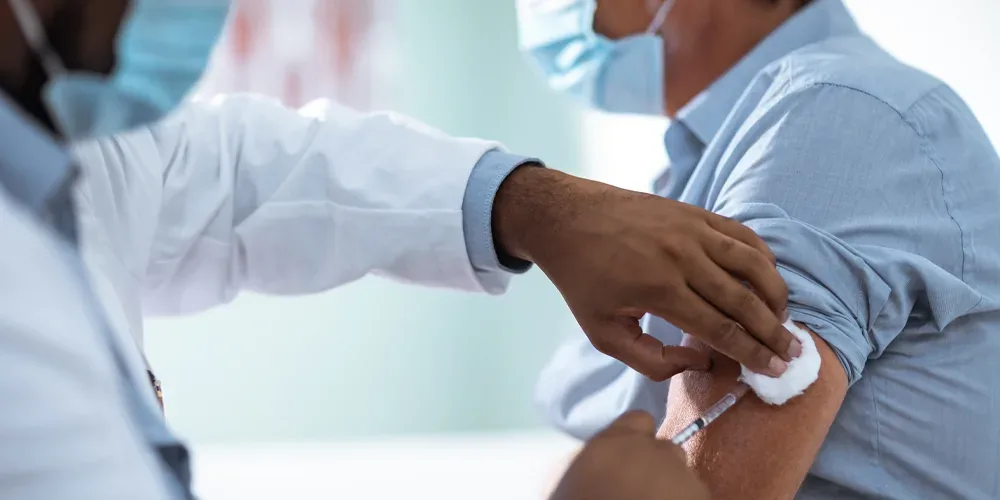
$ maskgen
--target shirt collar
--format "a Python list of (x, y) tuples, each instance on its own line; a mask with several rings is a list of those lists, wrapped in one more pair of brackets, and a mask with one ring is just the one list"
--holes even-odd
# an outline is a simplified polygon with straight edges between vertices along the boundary
[(45, 216), (49, 206), (56, 198), (64, 195), (75, 176), (76, 170), (71, 156), (60, 143), (31, 118), (27, 116), (8, 96), (0, 91), (0, 184), (11, 196), (37, 214)]
[(668, 190), (669, 185), (677, 186), (685, 181), (696, 166), (704, 152), (705, 144), (691, 132), (691, 130), (680, 121), (675, 120), (670, 122), (664, 134), (664, 144), (667, 156), (669, 168), (665, 169), (653, 182), (653, 192), (673, 198), (680, 194)]
[(766, 37), (735, 65), (679, 111), (676, 120), (681, 122), (705, 144), (710, 143), (727, 117), (755, 76), (769, 64), (802, 47), (837, 36), (859, 33), (859, 28), (841, 0), (816, 0), (803, 8)]

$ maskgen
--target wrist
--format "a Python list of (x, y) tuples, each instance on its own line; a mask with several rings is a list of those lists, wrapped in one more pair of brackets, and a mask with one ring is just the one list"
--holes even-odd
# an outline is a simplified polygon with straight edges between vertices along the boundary
[(498, 250), (510, 256), (538, 264), (563, 239), (571, 232), (574, 221), (578, 218), (581, 203), (593, 189), (592, 182), (534, 164), (526, 164), (513, 171), (500, 186), (493, 205), (492, 222), (494, 242)]

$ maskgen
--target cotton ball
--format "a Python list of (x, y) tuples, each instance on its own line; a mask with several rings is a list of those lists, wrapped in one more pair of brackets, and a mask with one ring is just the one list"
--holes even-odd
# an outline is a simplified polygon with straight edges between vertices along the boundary
[(814, 341), (808, 331), (801, 328), (789, 320), (783, 325), (802, 342), (802, 352), (801, 356), (789, 362), (787, 370), (778, 378), (774, 378), (752, 372), (744, 366), (741, 367), (741, 380), (747, 384), (763, 402), (773, 405), (782, 405), (791, 399), (803, 393), (818, 377), (821, 359)]

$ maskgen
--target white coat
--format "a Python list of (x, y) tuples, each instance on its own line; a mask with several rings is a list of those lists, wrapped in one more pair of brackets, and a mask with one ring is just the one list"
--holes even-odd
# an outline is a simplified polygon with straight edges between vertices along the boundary
[[(485, 152), (500, 145), (489, 141), (453, 138), (404, 117), (388, 114), (362, 114), (322, 99), (296, 111), (262, 96), (236, 95), (191, 102), (157, 126), (79, 146), (75, 151), (85, 174), (77, 196), (84, 256), (112, 323), (131, 332), (141, 345), (143, 315), (190, 314), (231, 300), (242, 290), (271, 294), (301, 294), (326, 290), (372, 273), (408, 282), (474, 291), (484, 290), (467, 254), (460, 210), (471, 169)], [(493, 293), (505, 288), (510, 276), (499, 270), (489, 279)]]

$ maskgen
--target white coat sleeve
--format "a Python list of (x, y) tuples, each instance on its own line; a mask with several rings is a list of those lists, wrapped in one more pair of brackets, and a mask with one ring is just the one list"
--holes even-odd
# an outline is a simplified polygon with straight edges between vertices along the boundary
[(498, 143), (451, 137), (405, 117), (386, 113), (363, 114), (322, 99), (300, 110), (288, 109), (276, 101), (252, 95), (231, 95), (190, 103), (170, 118), (145, 132), (115, 139), (126, 143), (111, 149), (128, 150), (148, 135), (157, 154), (150, 159), (158, 165), (133, 165), (125, 168), (161, 168), (162, 191), (149, 200), (159, 204), (143, 282), (143, 302), (145, 314), (186, 314), (231, 300), (241, 289), (270, 294), (299, 294), (323, 291), (373, 273), (409, 283), (497, 293), (507, 286), (509, 268), (498, 267), (488, 281), (471, 264), (463, 228), (463, 197), (474, 167), (486, 153), (498, 150)]

